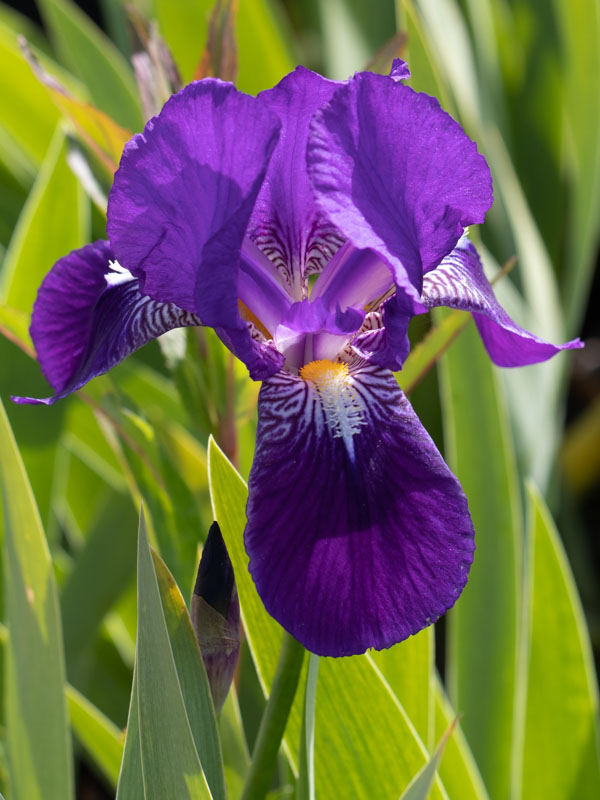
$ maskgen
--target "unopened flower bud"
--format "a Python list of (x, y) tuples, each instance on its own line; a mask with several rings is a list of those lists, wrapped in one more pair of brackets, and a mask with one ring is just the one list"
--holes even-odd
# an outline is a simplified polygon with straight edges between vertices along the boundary
[(202, 655), (210, 686), (216, 713), (220, 712), (230, 687), (239, 655), (240, 643), (240, 611), (233, 569), (218, 523), (214, 522), (210, 528), (202, 554), (191, 604), (191, 619)]

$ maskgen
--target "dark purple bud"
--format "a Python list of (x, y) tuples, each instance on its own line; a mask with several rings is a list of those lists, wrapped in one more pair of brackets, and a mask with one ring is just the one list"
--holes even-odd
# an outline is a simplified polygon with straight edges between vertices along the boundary
[(207, 673), (216, 713), (220, 712), (230, 687), (239, 655), (240, 643), (240, 611), (233, 569), (218, 523), (214, 522), (209, 531), (200, 562), (191, 607), (191, 619), (200, 648)]

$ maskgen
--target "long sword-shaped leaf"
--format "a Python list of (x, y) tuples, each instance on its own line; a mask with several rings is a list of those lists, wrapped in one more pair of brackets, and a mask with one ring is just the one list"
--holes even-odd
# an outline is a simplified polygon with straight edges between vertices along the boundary
[(529, 514), (527, 584), (529, 599), (529, 656), (522, 770), (522, 798), (540, 797), (573, 798), (591, 800), (600, 796), (600, 768), (598, 758), (598, 690), (592, 654), (582, 607), (562, 543), (543, 500), (532, 484), (528, 486)]
[(145, 800), (162, 800), (169, 796), (184, 800), (201, 800), (212, 797), (195, 745), (178, 676), (162, 605), (158, 581), (154, 568), (143, 516), (140, 516), (138, 554), (138, 622), (136, 656), (138, 720), (141, 762)]
[[(489, 800), (489, 796), (482, 780), (479, 770), (460, 725), (453, 730), (445, 749), (445, 754), (439, 769), (441, 779), (452, 800)], [(435, 736), (440, 738), (457, 715), (446, 696), (440, 681), (436, 676), (434, 680), (435, 710)]]
[(520, 558), (521, 548), (520, 509), (516, 481), (516, 470), (506, 415), (495, 373), (473, 325), (467, 328), (442, 359), (440, 371), (447, 459), (465, 490), (476, 532), (477, 550), (467, 586), (449, 617), (449, 660), (450, 694), (454, 707), (463, 713), (463, 727), (491, 797), (508, 798), (511, 772), (514, 691), (517, 660)]
[(156, 552), (152, 554), (171, 646), (184, 702), (196, 748), (214, 798), (225, 798), (226, 794), (220, 745), (216, 719), (208, 680), (200, 651), (185, 602), (175, 581), (164, 562)]
[(13, 800), (68, 800), (73, 797), (72, 757), (65, 698), (65, 674), (59, 604), (51, 561), (36, 505), (4, 408), (0, 401), (0, 468), (4, 514), (4, 595), (10, 640), (6, 655), (5, 694), (7, 729), (6, 736)]
[(429, 749), (435, 741), (434, 732), (434, 699), (433, 690), (434, 668), (434, 643), (433, 626), (388, 649), (372, 653), (371, 657), (382, 673), (396, 697), (400, 701), (421, 739)]
[(137, 671), (134, 669), (126, 736), (123, 757), (118, 782), (116, 800), (145, 800), (140, 745), (138, 704), (138, 692)]

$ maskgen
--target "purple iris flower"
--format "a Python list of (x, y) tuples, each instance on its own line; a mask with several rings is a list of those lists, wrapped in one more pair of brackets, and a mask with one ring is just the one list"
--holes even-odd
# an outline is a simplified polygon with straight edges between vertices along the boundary
[(363, 72), (340, 84), (299, 67), (256, 99), (212, 78), (187, 85), (126, 145), (108, 204), (108, 241), (98, 241), (59, 259), (42, 284), (34, 308), (31, 331), (43, 372), (56, 391), (51, 399), (16, 398), (18, 402), (53, 403), (107, 370), (148, 341), (175, 326), (210, 325), (262, 385), (259, 395), (257, 445), (250, 477), (245, 540), (252, 575), (267, 610), (307, 648), (321, 655), (343, 656), (388, 647), (429, 625), (454, 604), (465, 585), (474, 550), (474, 533), (465, 495), (400, 389), (391, 370), (400, 369), (409, 349), (407, 330), (410, 317), (438, 305), (470, 310), (493, 362), (506, 367), (544, 361), (559, 350), (579, 346), (579, 340), (555, 347), (517, 326), (497, 303), (465, 228), (482, 221), (492, 202), (491, 173), (475, 145), (434, 99), (400, 83), (409, 74), (404, 62), (396, 61), (390, 77)]

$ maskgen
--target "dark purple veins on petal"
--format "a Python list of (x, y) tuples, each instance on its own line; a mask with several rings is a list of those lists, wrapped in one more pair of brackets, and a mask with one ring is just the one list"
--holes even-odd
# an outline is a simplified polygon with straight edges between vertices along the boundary
[(474, 548), (474, 532), (463, 492), (389, 371), (369, 365), (351, 370), (349, 384), (319, 388), (313, 383), (281, 372), (264, 382), (260, 390), (257, 447), (250, 476), (245, 541), (250, 558), (250, 570), (267, 610), (306, 647), (320, 655), (343, 656), (391, 646), (433, 622), (455, 602), (465, 584)]
[(473, 244), (465, 236), (449, 256), (445, 258), (436, 269), (426, 275), (423, 286), (423, 302), (427, 307), (446, 306), (472, 312), (479, 332), (490, 357), (495, 364), (504, 367), (523, 366), (547, 360), (561, 350), (578, 348), (583, 346), (579, 339), (558, 345), (551, 344), (517, 325), (500, 306), (484, 273), (479, 256)]
[(199, 318), (168, 303), (159, 303), (140, 294), (138, 281), (126, 272), (120, 272), (109, 266), (114, 257), (107, 242), (98, 241), (71, 253), (58, 261), (42, 282), (33, 310), (31, 333), (42, 372), (56, 392), (52, 398), (39, 399), (23, 397), (13, 398), (16, 402), (51, 404), (78, 389), (94, 377), (106, 372), (142, 345), (173, 328), (200, 324)]
[(252, 217), (250, 230), (252, 239), (270, 258), (285, 278), (297, 301), (305, 296), (307, 274), (319, 273), (343, 241), (339, 232), (316, 206), (306, 170), (306, 149), (311, 118), (316, 111), (330, 100), (334, 92), (340, 85), (302, 67), (298, 67), (273, 88), (261, 93), (258, 97), (277, 114), (282, 123), (281, 135), (273, 156)]

